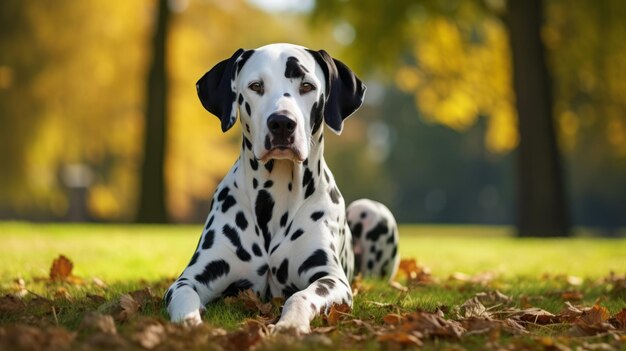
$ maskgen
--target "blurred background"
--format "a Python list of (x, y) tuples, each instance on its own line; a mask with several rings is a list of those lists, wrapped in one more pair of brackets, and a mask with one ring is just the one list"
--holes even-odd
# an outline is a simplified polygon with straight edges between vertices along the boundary
[(272, 0), (198, 0), (72, 1), (3, 0), (0, 4), (0, 216), (1, 220), (176, 223), (204, 221), (215, 186), (237, 159), (241, 138), (238, 127), (223, 135), (217, 119), (206, 112), (196, 98), (195, 81), (220, 60), (230, 57), (237, 48), (253, 48), (274, 42), (289, 42), (327, 51), (354, 69), (368, 86), (365, 105), (347, 121), (341, 137), (327, 132), (326, 157), (347, 202), (365, 196), (386, 203), (402, 223), (514, 224), (520, 236), (567, 236), (578, 226), (592, 227), (607, 235), (618, 235), (626, 222), (626, 4), (620, 0), (431, 0)]

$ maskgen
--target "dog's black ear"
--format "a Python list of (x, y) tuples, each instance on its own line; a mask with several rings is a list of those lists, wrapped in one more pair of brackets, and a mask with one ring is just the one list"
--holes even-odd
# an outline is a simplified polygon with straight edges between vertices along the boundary
[(237, 119), (236, 90), (234, 79), (237, 74), (249, 56), (250, 51), (239, 49), (228, 59), (222, 61), (216, 65), (201, 78), (200, 78), (196, 84), (197, 93), (202, 104), (205, 109), (216, 116), (221, 120), (221, 128), (224, 133), (233, 126)]
[(308, 50), (323, 70), (326, 80), (326, 101), (324, 113), (324, 119), (327, 125), (337, 134), (341, 133), (343, 126), (343, 120), (347, 118), (361, 106), (366, 88), (360, 79), (344, 64), (340, 61), (333, 58), (324, 50), (315, 51), (313, 50)]

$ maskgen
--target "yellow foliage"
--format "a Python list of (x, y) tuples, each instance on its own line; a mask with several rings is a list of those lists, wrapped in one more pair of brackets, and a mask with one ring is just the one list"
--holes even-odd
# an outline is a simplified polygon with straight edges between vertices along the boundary
[[(442, 16), (432, 16), (412, 24), (415, 37), (413, 51), (417, 65), (405, 65), (398, 68), (395, 75), (396, 86), (403, 91), (414, 93), (417, 107), (429, 121), (440, 123), (459, 131), (464, 131), (473, 126), (480, 115), (488, 118), (488, 127), (485, 143), (489, 150), (498, 153), (506, 153), (516, 147), (518, 142), (516, 115), (513, 95), (509, 48), (505, 29), (499, 21), (491, 19), (481, 21), (474, 30), (480, 33), (481, 39), (473, 44), (463, 37), (463, 31), (467, 30), (450, 18)], [(466, 11), (472, 11), (472, 5), (467, 5)]]

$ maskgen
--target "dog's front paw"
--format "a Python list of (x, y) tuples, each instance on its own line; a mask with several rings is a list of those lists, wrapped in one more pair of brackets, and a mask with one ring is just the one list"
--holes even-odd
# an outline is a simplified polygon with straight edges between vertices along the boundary
[(293, 321), (283, 321), (281, 320), (274, 325), (270, 325), (270, 331), (273, 333), (287, 334), (290, 335), (301, 336), (309, 334), (311, 331), (310, 326), (308, 322), (305, 323)]

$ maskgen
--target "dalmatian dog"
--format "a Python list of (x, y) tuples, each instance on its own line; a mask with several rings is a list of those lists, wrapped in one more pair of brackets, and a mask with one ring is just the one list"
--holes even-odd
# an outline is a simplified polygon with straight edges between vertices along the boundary
[(358, 200), (345, 209), (344, 201), (323, 156), (324, 142), (324, 123), (336, 134), (341, 134), (344, 120), (361, 106), (366, 88), (355, 74), (345, 65), (322, 50), (315, 51), (291, 44), (274, 44), (251, 50), (238, 49), (230, 58), (217, 64), (197, 82), (197, 91), (202, 105), (221, 120), (221, 128), (225, 132), (233, 126), (239, 116), (243, 133), (241, 153), (231, 170), (217, 187), (201, 237), (188, 265), (180, 276), (167, 291), (164, 298), (171, 320), (189, 325), (200, 324), (205, 304), (221, 297), (236, 295), (239, 291), (252, 288), (261, 298), (286, 297), (280, 318), (274, 327), (275, 331), (294, 331), (299, 334), (310, 332), (310, 322), (316, 315), (327, 312), (333, 304), (352, 304), (351, 280), (356, 273), (388, 279), (395, 274), (399, 260), (397, 249), (398, 235), (395, 219), (384, 205), (368, 200)]

